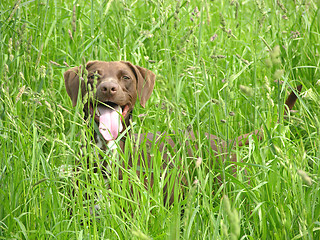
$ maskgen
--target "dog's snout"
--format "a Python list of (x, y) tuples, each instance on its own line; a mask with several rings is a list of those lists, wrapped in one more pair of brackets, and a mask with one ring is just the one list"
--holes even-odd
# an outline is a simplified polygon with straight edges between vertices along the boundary
[(112, 95), (116, 94), (119, 88), (119, 85), (117, 83), (111, 82), (105, 82), (100, 84), (100, 90), (103, 94)]

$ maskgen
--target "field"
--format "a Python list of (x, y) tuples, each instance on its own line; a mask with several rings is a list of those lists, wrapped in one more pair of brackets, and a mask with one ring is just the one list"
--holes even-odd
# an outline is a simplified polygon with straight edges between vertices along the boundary
[[(320, 2), (315, 0), (181, 1), (149, 0), (126, 1), (98, 0), (85, 1), (3, 0), (0, 6), (0, 239), (264, 239), (320, 239), (320, 107)], [(177, 143), (177, 149), (168, 153), (177, 162), (176, 167), (169, 171), (169, 179), (160, 168), (163, 156), (155, 144), (152, 148), (153, 168), (145, 171), (147, 177), (152, 173), (157, 180), (153, 188), (144, 188), (143, 176), (138, 176), (134, 170), (137, 166), (121, 168), (127, 165), (128, 153), (134, 143), (128, 138), (126, 153), (114, 157), (111, 177), (109, 181), (110, 188), (106, 188), (101, 172), (94, 173), (91, 167), (98, 158), (96, 145), (89, 140), (94, 131), (83, 118), (82, 103), (73, 108), (64, 86), (63, 73), (70, 67), (81, 65), (90, 60), (116, 61), (125, 60), (151, 70), (158, 76), (154, 90), (144, 109), (137, 103), (133, 115), (132, 132), (169, 132)], [(238, 163), (222, 162), (213, 156), (204, 134), (209, 132), (227, 141), (235, 140), (239, 135), (263, 128), (264, 140), (258, 140), (255, 136), (249, 137), (249, 146), (229, 148), (228, 152), (238, 154)], [(172, 187), (174, 178), (178, 183), (182, 172), (189, 183), (182, 188), (174, 184), (175, 202), (170, 206), (164, 202), (163, 189), (165, 183)], [(301, 83), (303, 87), (294, 109), (288, 116), (284, 116), (286, 96)], [(186, 153), (186, 139), (184, 133), (186, 129), (196, 131), (198, 149), (193, 148), (194, 158), (189, 158)], [(116, 177), (120, 168), (125, 174), (121, 181)], [(72, 170), (78, 161), (80, 170), (76, 175)], [(230, 173), (230, 169), (237, 169), (235, 174)], [(217, 184), (218, 177), (222, 180), (222, 184)], [(89, 158), (89, 168), (84, 166)]]

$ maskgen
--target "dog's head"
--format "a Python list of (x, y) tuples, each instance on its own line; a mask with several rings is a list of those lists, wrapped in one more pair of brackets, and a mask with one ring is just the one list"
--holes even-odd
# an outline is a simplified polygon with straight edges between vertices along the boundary
[[(93, 99), (89, 99), (84, 109), (87, 114), (92, 116), (99, 125), (99, 130), (106, 141), (114, 140), (123, 129), (122, 116), (127, 125), (129, 118), (138, 97), (142, 107), (144, 107), (152, 92), (155, 81), (155, 74), (144, 68), (134, 65), (129, 62), (113, 62), (91, 61), (86, 64), (86, 69), (88, 73), (84, 78), (81, 67), (75, 67), (68, 70), (64, 73), (65, 84), (67, 92), (71, 99), (73, 106), (76, 106), (80, 88), (82, 98), (87, 93), (89, 88), (93, 90), (94, 94)], [(85, 78), (87, 78), (87, 85), (86, 83)]]

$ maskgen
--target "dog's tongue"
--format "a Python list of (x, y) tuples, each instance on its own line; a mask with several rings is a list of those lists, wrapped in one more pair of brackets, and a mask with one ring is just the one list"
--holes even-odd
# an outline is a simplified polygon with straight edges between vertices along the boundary
[(100, 105), (97, 108), (100, 114), (99, 125), (99, 130), (102, 135), (106, 141), (109, 141), (114, 140), (117, 138), (119, 131), (119, 127), (121, 123), (120, 115), (121, 113), (121, 109), (118, 105), (113, 108), (113, 109), (106, 106)]

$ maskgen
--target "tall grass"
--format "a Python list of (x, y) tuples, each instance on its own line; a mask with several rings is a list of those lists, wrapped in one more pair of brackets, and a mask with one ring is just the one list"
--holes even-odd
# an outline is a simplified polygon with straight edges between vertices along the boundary
[[(6, 1), (0, 2), (0, 167), (0, 239), (245, 239), (320, 239), (319, 175), (320, 139), (319, 109), (320, 57), (320, 18), (319, 1), (308, 0), (304, 1), (108, 1), (75, 2), (55, 0), (51, 1)], [(128, 138), (125, 152), (110, 160), (114, 161), (108, 189), (100, 172), (95, 173), (91, 167), (86, 167), (87, 158), (90, 166), (96, 161), (99, 149), (90, 140), (94, 131), (84, 119), (80, 103), (73, 109), (64, 87), (63, 72), (71, 66), (76, 66), (95, 59), (104, 61), (125, 60), (152, 70), (157, 76), (155, 89), (145, 109), (137, 105), (133, 117), (133, 132), (148, 132), (165, 131), (175, 139), (178, 148), (168, 153), (171, 159), (179, 160), (176, 168), (171, 169), (167, 179), (160, 169), (162, 154), (156, 145), (149, 149), (153, 155), (153, 167), (144, 171), (147, 176), (153, 174), (157, 180), (153, 188), (145, 189), (142, 176), (136, 176), (135, 166), (122, 168), (122, 161), (127, 167), (128, 155), (135, 143)], [(249, 146), (229, 150), (235, 152), (240, 160), (236, 165), (237, 175), (229, 173), (231, 162), (218, 164), (203, 134), (210, 132), (225, 140), (231, 140), (242, 134), (262, 127), (264, 131), (264, 141), (251, 138)], [(166, 183), (178, 193), (182, 190), (172, 183), (179, 180), (179, 171), (184, 171), (189, 185), (184, 188), (185, 198), (176, 197), (174, 206), (163, 204), (164, 196), (162, 190)], [(303, 84), (303, 92), (289, 118), (283, 118), (285, 97), (299, 84)], [(194, 159), (187, 158), (184, 132), (188, 128), (198, 133), (197, 141), (198, 149), (194, 149)], [(79, 162), (80, 171), (77, 175), (67, 169), (73, 167)], [(117, 177), (119, 169), (125, 173), (121, 182)], [(218, 175), (222, 179), (223, 185), (216, 184)], [(133, 160), (140, 158), (138, 151)]]

